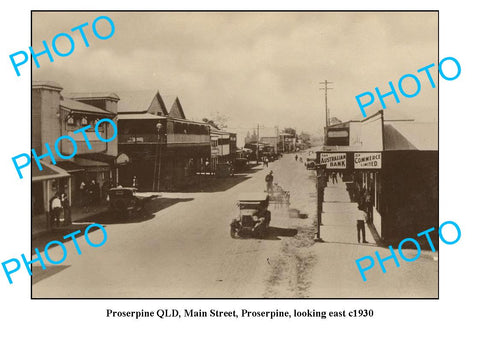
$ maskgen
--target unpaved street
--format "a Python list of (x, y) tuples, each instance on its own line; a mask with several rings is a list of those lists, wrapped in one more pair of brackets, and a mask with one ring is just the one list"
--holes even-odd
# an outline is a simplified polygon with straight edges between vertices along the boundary
[[(166, 193), (153, 207), (153, 215), (135, 218), (127, 223), (113, 220), (108, 216), (100, 216), (94, 221), (105, 225), (108, 235), (107, 243), (99, 248), (88, 247), (83, 237), (78, 240), (82, 253), (78, 256), (72, 242), (65, 243), (68, 251), (67, 260), (60, 266), (49, 265), (47, 271), (42, 271), (36, 263), (34, 270), (33, 297), (164, 297), (193, 298), (296, 297), (381, 296), (436, 295), (437, 262), (425, 255), (418, 261), (398, 269), (391, 265), (387, 274), (374, 270), (366, 283), (362, 282), (354, 262), (359, 257), (373, 254), (374, 250), (385, 251), (375, 245), (370, 233), (367, 238), (370, 242), (367, 246), (355, 244), (355, 230), (341, 204), (325, 204), (323, 236), (327, 243), (314, 243), (316, 211), (315, 172), (306, 170), (302, 163), (294, 161), (293, 155), (285, 155), (281, 160), (271, 163), (268, 169), (258, 166), (248, 173), (225, 179), (208, 179), (218, 183), (208, 186), (208, 192)], [(274, 171), (274, 181), (291, 193), (290, 217), (287, 207), (271, 205), (272, 219), (268, 236), (263, 239), (231, 239), (228, 225), (238, 211), (235, 202), (241, 192), (263, 191), (265, 186), (264, 178), (268, 170)], [(55, 258), (61, 258), (60, 248), (51, 248), (50, 255)], [(340, 225), (328, 224), (330, 220), (339, 221), (339, 216), (345, 216)], [(96, 231), (91, 237), (101, 239), (101, 232)], [(402, 290), (403, 282), (410, 282), (407, 290)], [(419, 280), (417, 270), (424, 275)]]

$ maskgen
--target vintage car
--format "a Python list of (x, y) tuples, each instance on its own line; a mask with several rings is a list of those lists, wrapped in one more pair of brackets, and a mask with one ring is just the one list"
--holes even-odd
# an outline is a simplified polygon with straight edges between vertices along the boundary
[(230, 233), (232, 238), (247, 237), (249, 236), (254, 237), (264, 237), (267, 232), (271, 218), (271, 214), (268, 209), (269, 201), (269, 196), (265, 193), (242, 193), (238, 200), (239, 214), (237, 218), (233, 219), (230, 225)]
[(234, 169), (235, 169), (239, 171), (244, 171), (248, 169), (248, 159), (246, 158), (236, 158), (234, 161)]
[(314, 158), (307, 158), (306, 163), (306, 168), (309, 170), (315, 170), (316, 168), (316, 159)]
[(233, 164), (229, 163), (218, 163), (216, 167), (215, 175), (220, 178), (225, 177), (234, 176), (234, 169)]
[(138, 189), (133, 187), (117, 187), (109, 190), (107, 198), (109, 202), (109, 207), (111, 211), (120, 215), (121, 216), (129, 216), (130, 214), (143, 211), (147, 202), (148, 202), (161, 196), (157, 194), (143, 193), (138, 192)]

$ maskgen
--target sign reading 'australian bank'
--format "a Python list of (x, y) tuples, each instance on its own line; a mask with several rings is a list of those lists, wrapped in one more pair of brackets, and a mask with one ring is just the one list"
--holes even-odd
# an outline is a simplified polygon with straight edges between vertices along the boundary
[(374, 153), (355, 153), (354, 156), (354, 168), (357, 169), (381, 169), (382, 165), (382, 155), (379, 151)]
[(328, 169), (346, 169), (346, 153), (321, 153), (320, 156), (320, 164), (322, 165), (326, 165), (327, 170)]

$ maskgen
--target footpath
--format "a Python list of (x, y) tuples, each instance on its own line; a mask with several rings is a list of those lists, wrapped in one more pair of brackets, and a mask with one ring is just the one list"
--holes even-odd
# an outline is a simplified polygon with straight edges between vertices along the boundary
[[(338, 183), (333, 184), (331, 179), (325, 189), (322, 219), (322, 225), (320, 227), (320, 235), (322, 239), (328, 242), (345, 243), (358, 243), (356, 223), (359, 210), (356, 202), (351, 202), (346, 188), (346, 184), (338, 177)], [(375, 239), (369, 227), (365, 225), (366, 233), (366, 242), (375, 244)]]

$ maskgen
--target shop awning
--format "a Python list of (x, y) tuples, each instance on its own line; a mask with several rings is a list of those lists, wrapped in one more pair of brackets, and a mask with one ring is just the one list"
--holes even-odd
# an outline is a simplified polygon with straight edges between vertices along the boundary
[(75, 156), (75, 162), (81, 166), (98, 166), (96, 165), (103, 166), (114, 166), (115, 162), (116, 156), (104, 154), (102, 153), (91, 153), (89, 154), (82, 154)]
[(43, 170), (39, 170), (35, 163), (31, 166), (32, 172), (32, 182), (36, 182), (41, 181), (55, 179), (57, 178), (70, 177), (69, 173), (61, 168), (56, 166), (52, 164), (48, 164), (40, 161), (41, 167), (42, 165)]
[(63, 161), (61, 162), (57, 162), (57, 164), (56, 165), (69, 173), (83, 172), (85, 169), (86, 168), (82, 167), (76, 163), (69, 161)]

